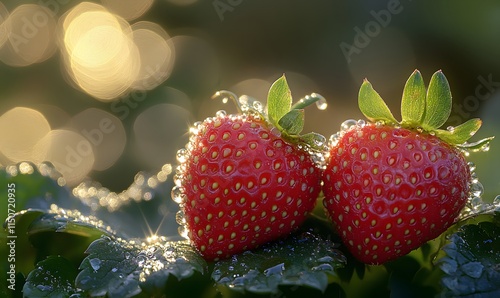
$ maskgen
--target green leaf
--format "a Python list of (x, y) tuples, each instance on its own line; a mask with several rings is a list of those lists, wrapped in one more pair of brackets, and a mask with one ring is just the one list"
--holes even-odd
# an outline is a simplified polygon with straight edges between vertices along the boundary
[(364, 114), (366, 118), (373, 122), (379, 121), (383, 121), (389, 123), (399, 123), (394, 117), (386, 104), (379, 94), (374, 90), (370, 82), (365, 79), (359, 91), (358, 102), (360, 110)]
[(24, 297), (68, 297), (77, 293), (77, 289), (74, 286), (74, 281), (77, 275), (78, 271), (71, 262), (64, 258), (59, 256), (51, 256), (46, 259), (37, 263), (36, 268), (30, 272), (23, 287), (23, 293)]
[(459, 145), (458, 147), (468, 152), (485, 152), (489, 150), (489, 146), (490, 142), (495, 138), (493, 137), (489, 137), (484, 139), (483, 139), (473, 143), (467, 143)]
[(426, 90), (424, 82), (420, 72), (416, 69), (409, 78), (406, 83), (403, 92), (401, 107), (402, 123), (412, 126), (420, 126), (425, 110), (426, 94)]
[(205, 271), (206, 263), (187, 241), (172, 242), (163, 237), (158, 237), (149, 241), (112, 239), (108, 237), (103, 237), (94, 241), (87, 250), (88, 255), (82, 262), (80, 266), (81, 271), (76, 278), (76, 285), (93, 296), (124, 297), (130, 297), (141, 293), (144, 287), (148, 288), (155, 287), (163, 289), (169, 276), (174, 276), (179, 280), (185, 279), (191, 276), (196, 272), (202, 273)]
[(311, 147), (312, 149), (325, 152), (328, 148), (328, 147), (326, 139), (323, 135), (317, 133), (311, 132), (300, 136), (300, 140), (304, 143)]
[(303, 109), (314, 103), (316, 103), (317, 108), (321, 110), (325, 110), (327, 106), (327, 102), (325, 98), (321, 95), (317, 93), (312, 93), (311, 95), (307, 95), (303, 98), (302, 98), (291, 107), (291, 110), (296, 109)]
[(268, 116), (271, 123), (275, 126), (279, 128), (278, 122), (283, 116), (289, 112), (291, 108), (292, 100), (291, 92), (287, 83), (285, 76), (284, 75), (274, 82), (270, 88), (268, 95), (268, 100), (267, 104), (268, 108)]
[(437, 71), (432, 76), (428, 87), (426, 99), (425, 111), (423, 120), (421, 124), (423, 129), (429, 131), (434, 131), (443, 125), (448, 119), (451, 112), (452, 101), (452, 97), (448, 81), (442, 71)]
[(28, 234), (31, 235), (44, 232), (61, 232), (80, 236), (90, 238), (98, 238), (103, 235), (113, 236), (111, 235), (118, 235), (111, 227), (107, 225), (101, 220), (93, 216), (84, 214), (78, 210), (68, 210), (60, 208), (53, 204), (50, 210), (32, 222), (28, 230)]
[(302, 109), (299, 110), (295, 109), (296, 110), (291, 110), (287, 113), (280, 119), (278, 123), (283, 130), (287, 134), (292, 136), (297, 135), (303, 130), (304, 124), (304, 110)]
[[(461, 227), (457, 233), (453, 234), (450, 238), (451, 242), (442, 248), (446, 256), (438, 260), (437, 264), (444, 273), (441, 281), (443, 286), (441, 297), (500, 297), (500, 273), (499, 269), (500, 259), (500, 225), (496, 219), (491, 222), (482, 222), (478, 224), (471, 224)], [(498, 220), (500, 213), (497, 212), (495, 216)]]
[(328, 277), (335, 275), (335, 269), (345, 265), (345, 257), (341, 252), (334, 248), (334, 244), (329, 240), (323, 239), (309, 232), (303, 232), (288, 237), (288, 238), (267, 244), (257, 250), (244, 252), (229, 259), (223, 260), (216, 263), (212, 275), (217, 284), (239, 292), (250, 292), (263, 294), (279, 293), (278, 286), (304, 286), (324, 291), (328, 285)]
[(481, 126), (482, 122), (479, 118), (470, 119), (470, 120), (460, 125), (447, 130), (435, 130), (435, 134), (441, 139), (446, 142), (450, 144), (456, 145), (463, 144), (477, 132)]

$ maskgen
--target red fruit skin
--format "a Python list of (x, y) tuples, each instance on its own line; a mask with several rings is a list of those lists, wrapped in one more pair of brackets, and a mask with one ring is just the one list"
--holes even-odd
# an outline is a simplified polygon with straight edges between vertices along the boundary
[(434, 136), (419, 133), (402, 128), (398, 128), (369, 124), (364, 126), (348, 130), (330, 150), (324, 175), (324, 206), (350, 252), (359, 260), (368, 264), (381, 264), (407, 254), (428, 241), (437, 237), (452, 225), (467, 201), (469, 190), (470, 170), (462, 153)]
[(197, 134), (191, 137), (187, 161), (180, 166), (185, 169), (180, 172), (185, 201), (181, 206), (184, 213), (189, 237), (192, 243), (207, 260), (218, 260), (253, 248), (288, 234), (297, 228), (305, 219), (314, 206), (321, 188), (321, 170), (314, 162), (308, 152), (289, 143), (273, 133), (265, 122), (260, 117), (246, 116), (227, 116), (212, 118), (202, 123)]

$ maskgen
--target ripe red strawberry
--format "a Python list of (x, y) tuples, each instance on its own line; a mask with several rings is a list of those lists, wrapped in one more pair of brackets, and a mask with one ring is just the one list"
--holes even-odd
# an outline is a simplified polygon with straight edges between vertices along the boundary
[[(371, 84), (365, 80), (359, 94), (360, 109), (366, 117), (374, 123), (343, 123), (344, 129), (332, 140), (324, 176), (324, 206), (350, 252), (360, 261), (370, 264), (380, 264), (401, 257), (441, 234), (453, 224), (468, 199), (471, 173), (460, 147), (468, 147), (464, 143), (480, 128), (481, 120), (473, 119), (452, 129), (444, 130), (437, 129), (447, 121), (451, 107), (451, 95), (445, 76), (439, 71), (433, 75), (427, 93), (419, 71), (415, 71), (406, 84), (403, 95), (402, 106), (403, 121), (399, 124), (394, 118), (382, 99), (372, 88)], [(474, 145), (480, 147), (490, 140), (486, 139)]]
[[(268, 100), (268, 110), (269, 122), (265, 119), (263, 114), (247, 105), (242, 110), (248, 111), (241, 115), (229, 115), (219, 112), (216, 117), (206, 119), (195, 128), (186, 149), (181, 149), (175, 187), (172, 192), (173, 199), (179, 201), (183, 214), (179, 222), (185, 225), (188, 236), (192, 243), (207, 260), (223, 258), (248, 250), (287, 234), (296, 229), (305, 219), (314, 206), (321, 188), (321, 171), (304, 141), (318, 138), (316, 134), (297, 135), (302, 130), (304, 101), (292, 107), (290, 92), (283, 76), (271, 87)], [(306, 97), (307, 105), (319, 98)]]

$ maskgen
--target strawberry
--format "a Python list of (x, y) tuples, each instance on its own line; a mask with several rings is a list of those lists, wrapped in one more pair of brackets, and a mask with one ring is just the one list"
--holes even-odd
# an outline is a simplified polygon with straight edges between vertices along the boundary
[(481, 126), (480, 119), (472, 119), (459, 126), (445, 130), (437, 129), (446, 122), (451, 110), (451, 95), (448, 82), (440, 70), (432, 76), (427, 92), (420, 73), (416, 70), (409, 78), (404, 88), (402, 100), (402, 122), (396, 121), (384, 101), (367, 80), (363, 82), (359, 94), (359, 105), (362, 112), (371, 122), (349, 120), (343, 123), (343, 129), (331, 139), (323, 179), (324, 205), (348, 250), (360, 261), (370, 264), (381, 264), (404, 255), (441, 234), (455, 222), (466, 203), (470, 193), (471, 172), (463, 153), (465, 149), (472, 151), (485, 145), (491, 138), (472, 144), (465, 143)]
[(255, 248), (262, 244), (288, 234), (300, 226), (314, 206), (321, 188), (321, 169), (315, 161), (314, 154), (315, 143), (324, 143), (324, 137), (313, 133), (299, 135), (303, 125), (303, 107), (319, 100), (321, 96), (308, 96), (291, 107), (291, 95), (285, 78), (283, 76), (273, 84), (269, 92), (267, 115), (263, 112), (259, 102), (248, 103), (248, 96), (237, 99), (235, 95), (223, 90), (219, 95), (227, 95), (240, 105), (247, 100), (240, 108), (244, 113), (237, 115), (228, 115), (224, 112), (218, 112), (216, 116), (197, 124), (186, 147), (178, 152), (179, 165), (175, 179), (176, 186), (172, 189), (172, 198), (180, 204), (181, 209), (179, 221), (191, 242), (206, 260), (216, 260)]

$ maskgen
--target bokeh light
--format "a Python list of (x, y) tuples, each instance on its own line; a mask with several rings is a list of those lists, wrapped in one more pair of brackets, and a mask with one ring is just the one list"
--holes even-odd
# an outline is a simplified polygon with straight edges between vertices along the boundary
[(58, 129), (48, 132), (34, 147), (32, 160), (38, 163), (45, 161), (50, 161), (63, 176), (68, 186), (75, 186), (83, 180), (91, 170), (94, 164), (95, 159), (91, 143), (83, 136), (71, 130)]
[[(32, 4), (25, 4), (17, 7), (10, 13), (8, 17), (3, 23), (0, 35), (0, 44), (4, 41), (3, 47), (0, 50), (0, 60), (8, 65), (20, 67), (42, 62), (51, 57), (57, 49), (55, 40), (56, 28), (56, 22), (51, 11), (44, 6)], [(5, 15), (5, 7), (2, 5), (0, 14)], [(7, 40), (4, 39), (7, 34)]]
[(84, 2), (75, 7), (63, 17), (62, 26), (64, 31), (62, 38), (64, 61), (67, 72), (73, 81), (83, 90), (98, 99), (105, 100), (112, 100), (125, 93), (136, 78), (140, 68), (139, 51), (130, 38), (131, 30), (127, 22), (123, 19), (110, 13), (100, 6)]
[(8, 21), (9, 12), (5, 6), (1, 1), (0, 4), (0, 49), (8, 39), (10, 30), (10, 25)]
[(159, 104), (149, 108), (140, 114), (135, 121), (133, 127), (134, 143), (138, 153), (138, 158), (150, 167), (154, 169), (160, 167), (168, 162), (174, 162), (177, 149), (183, 147), (187, 142), (188, 137), (186, 127), (193, 122), (193, 116), (189, 111), (179, 105), (167, 104)]
[(140, 68), (136, 78), (131, 87), (138, 90), (152, 90), (165, 81), (171, 74), (174, 63), (174, 46), (170, 41), (170, 37), (162, 27), (157, 24), (150, 22), (142, 21), (132, 25), (132, 39), (138, 49), (140, 57)]
[(95, 161), (93, 165), (93, 170), (103, 171), (112, 166), (121, 156), (125, 148), (127, 137), (124, 127), (120, 120), (115, 116), (102, 110), (94, 108), (89, 108), (79, 113), (72, 118), (72, 127), (88, 140), (92, 147)]
[(46, 118), (39, 112), (30, 108), (20, 107), (16, 107), (4, 113), (0, 118), (0, 152), (13, 163), (32, 159), (34, 146), (51, 130), (51, 128)]
[(154, 0), (102, 0), (103, 5), (112, 12), (120, 16), (129, 21), (136, 19), (140, 17), (150, 9), (154, 2)]

